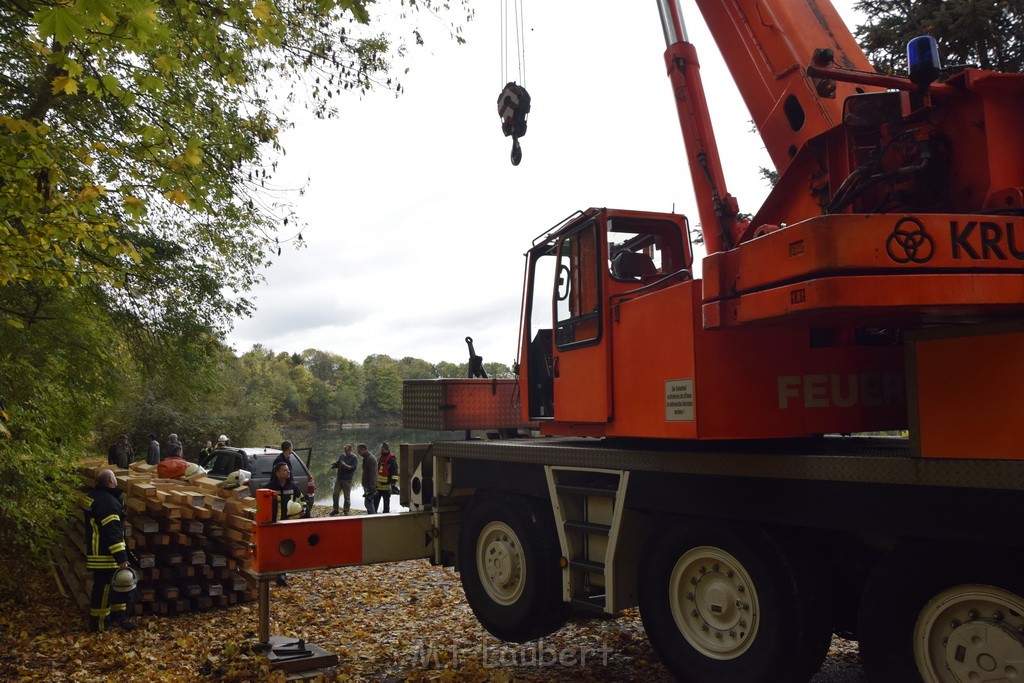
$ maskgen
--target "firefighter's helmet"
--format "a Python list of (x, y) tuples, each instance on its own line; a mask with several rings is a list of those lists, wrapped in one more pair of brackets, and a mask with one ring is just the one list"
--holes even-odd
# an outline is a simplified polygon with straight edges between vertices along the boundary
[(302, 514), (304, 510), (304, 506), (299, 502), (293, 499), (288, 501), (287, 508), (287, 513), (289, 517), (298, 516)]
[(186, 478), (190, 478), (207, 474), (207, 470), (196, 463), (192, 463), (186, 468), (183, 476)]
[(224, 488), (229, 489), (234, 489), (248, 484), (252, 474), (248, 471), (239, 469), (233, 472), (228, 475), (225, 480)]
[(111, 586), (114, 591), (121, 593), (127, 593), (133, 591), (137, 586), (139, 578), (138, 573), (131, 566), (125, 566), (116, 570), (111, 581)]

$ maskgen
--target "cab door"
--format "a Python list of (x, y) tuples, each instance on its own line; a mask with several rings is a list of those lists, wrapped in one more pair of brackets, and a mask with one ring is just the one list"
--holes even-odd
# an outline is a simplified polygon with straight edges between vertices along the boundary
[(603, 236), (596, 218), (560, 237), (557, 249), (557, 263), (553, 295), (554, 323), (552, 366), (555, 420), (561, 422), (607, 423), (612, 415), (609, 360), (610, 342), (605, 330), (602, 282), (604, 260), (602, 254)]

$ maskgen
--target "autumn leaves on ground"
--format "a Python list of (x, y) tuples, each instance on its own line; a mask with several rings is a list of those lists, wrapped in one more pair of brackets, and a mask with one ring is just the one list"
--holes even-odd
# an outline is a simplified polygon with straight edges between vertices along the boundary
[[(544, 681), (571, 678), (602, 681), (671, 680), (649, 647), (635, 609), (620, 618), (572, 622), (550, 637), (524, 645), (500, 643), (482, 629), (466, 603), (457, 573), (449, 568), (433, 567), (423, 560), (388, 565), (355, 567), (290, 575), (288, 588), (271, 587), (271, 634), (304, 639), (338, 655), (339, 663), (320, 680), (331, 681)], [(170, 617), (136, 616), (137, 630), (98, 634), (86, 633), (84, 616), (69, 598), (60, 597), (52, 574), (38, 574), (29, 580), (24, 601), (0, 603), (0, 681), (254, 681), (285, 679), (266, 668), (264, 658), (248, 653), (246, 646), (257, 641), (257, 603)]]
[[(324, 681), (597, 681), (639, 681), (660, 683), (672, 680), (648, 644), (636, 609), (616, 619), (573, 620), (553, 635), (524, 645), (500, 643), (483, 630), (468, 607), (456, 572), (449, 568), (431, 567), (425, 560), (393, 564), (347, 568), (290, 575), (288, 588), (271, 587), (271, 634), (304, 639), (338, 655), (339, 663), (318, 679)], [(138, 629), (102, 635), (85, 632), (85, 617), (69, 598), (61, 597), (51, 574), (37, 573), (26, 579), (24, 600), (0, 602), (0, 681), (73, 681), (83, 683), (117, 681), (211, 681), (244, 682), (284, 680), (284, 675), (269, 670), (263, 657), (249, 653), (247, 646), (257, 641), (257, 604), (253, 603), (170, 617), (135, 617)], [(863, 682), (853, 644), (836, 639), (824, 667), (812, 682)]]
[[(672, 680), (648, 642), (636, 608), (616, 618), (575, 617), (553, 635), (523, 645), (500, 642), (482, 628), (467, 604), (458, 573), (448, 567), (434, 567), (424, 560), (289, 574), (288, 587), (271, 586), (271, 635), (304, 640), (337, 655), (339, 662), (316, 681), (466, 681), (473, 682), (622, 681), (667, 682)], [(86, 632), (86, 618), (70, 597), (61, 596), (53, 571), (26, 571), (9, 556), (0, 556), (0, 577), (20, 576), (12, 583), (24, 588), (16, 598), (0, 596), (0, 681), (95, 683), (113, 681), (183, 682), (219, 681), (243, 683), (286, 680), (283, 674), (269, 669), (266, 658), (249, 650), (258, 640), (258, 604), (254, 602), (175, 616), (136, 616), (136, 630), (98, 634)], [(824, 666), (811, 683), (858, 683), (864, 680), (854, 643), (835, 638)], [(317, 506), (313, 514), (320, 517), (327, 509)]]

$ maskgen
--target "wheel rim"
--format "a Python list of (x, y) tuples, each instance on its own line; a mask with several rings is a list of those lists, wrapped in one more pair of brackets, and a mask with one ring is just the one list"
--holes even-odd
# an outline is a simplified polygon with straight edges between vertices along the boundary
[(986, 585), (963, 585), (948, 589), (931, 599), (917, 618), (914, 633), (914, 653), (918, 669), (927, 680), (945, 683), (965, 683), (971, 681), (1009, 680), (1024, 679), (1024, 598), (1004, 590)]
[(753, 644), (759, 624), (760, 609), (756, 590), (748, 572), (736, 558), (722, 549), (706, 546), (691, 549), (682, 555), (675, 565), (670, 577), (669, 591), (672, 613), (677, 626), (687, 641), (705, 657), (722, 660), (733, 659), (743, 654)]
[(522, 596), (526, 574), (526, 568), (522, 553), (522, 547), (516, 534), (506, 523), (496, 521), (488, 523), (481, 531), (478, 537), (476, 554), (478, 575), (485, 590), (492, 600), (499, 604), (507, 606), (515, 603)]

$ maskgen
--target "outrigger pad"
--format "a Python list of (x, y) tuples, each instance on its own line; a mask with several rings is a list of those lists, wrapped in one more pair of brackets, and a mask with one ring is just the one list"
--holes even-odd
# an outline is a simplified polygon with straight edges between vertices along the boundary
[(270, 636), (267, 657), (271, 666), (287, 673), (301, 672), (337, 666), (339, 660), (338, 656), (303, 640), (278, 636)]

